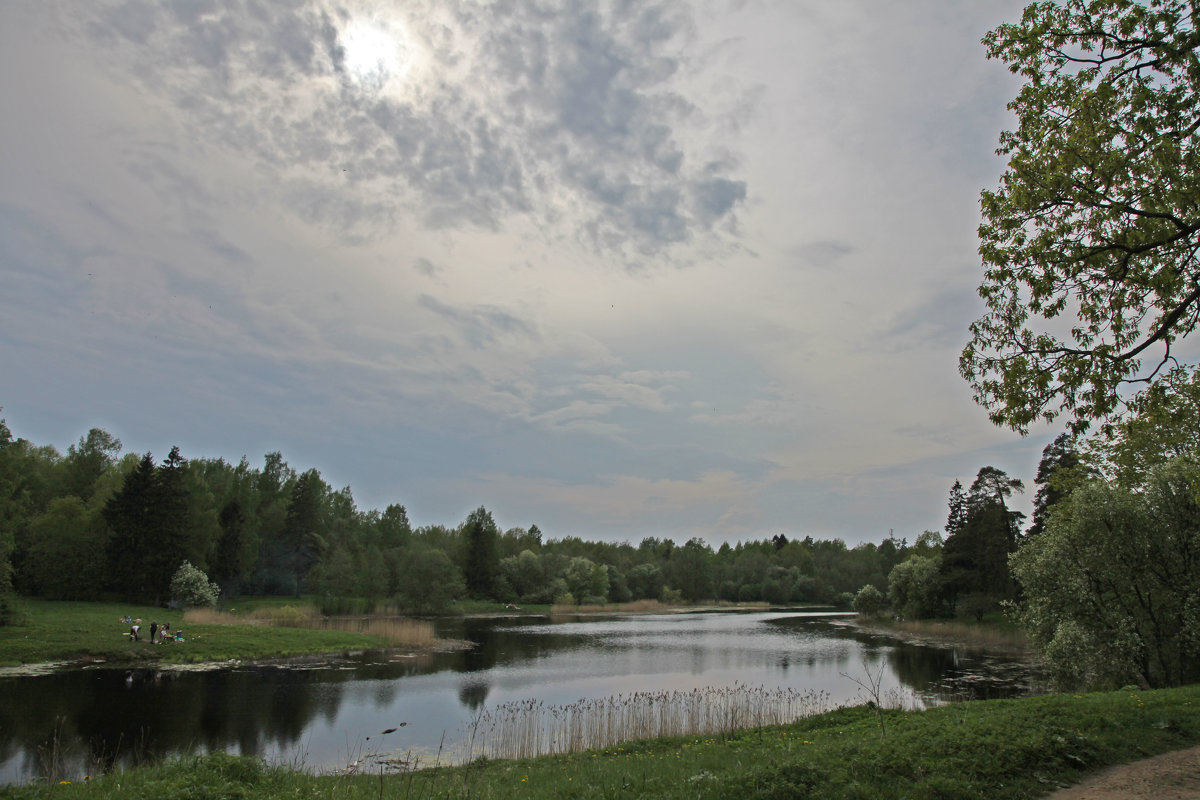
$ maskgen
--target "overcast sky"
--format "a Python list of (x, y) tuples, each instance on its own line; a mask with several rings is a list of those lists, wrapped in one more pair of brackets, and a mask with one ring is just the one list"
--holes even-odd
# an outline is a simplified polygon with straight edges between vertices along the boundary
[(1019, 17), (1022, 3), (937, 1), (535, 2), (268, 0), (6, 0), (0, 8), (0, 405), (14, 434), (64, 450), (95, 425), (161, 460), (175, 443), (187, 457), (261, 458), (276, 449), (298, 470), (316, 467), (336, 489), (349, 484), (361, 509), (404, 503), (414, 524), (457, 524), (483, 504), (504, 528), (537, 523), (547, 535), (633, 541), (649, 536), (735, 542), (779, 533), (860, 542), (942, 528), (949, 486), (989, 463), (1031, 482), (1051, 429), (1024, 438), (990, 425), (956, 370), (969, 323), (979, 315), (978, 196), (1004, 169), (994, 150), (1018, 82), (978, 44), (987, 29)]

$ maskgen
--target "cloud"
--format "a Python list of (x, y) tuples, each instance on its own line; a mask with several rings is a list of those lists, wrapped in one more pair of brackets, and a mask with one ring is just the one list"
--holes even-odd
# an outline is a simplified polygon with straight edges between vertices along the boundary
[(856, 249), (851, 242), (837, 240), (816, 240), (793, 247), (791, 251), (793, 257), (801, 266), (814, 267), (825, 269), (833, 269), (847, 257), (854, 253)]
[(419, 299), (420, 306), (453, 323), (460, 333), (473, 348), (481, 349), (495, 343), (499, 338), (520, 337), (534, 339), (538, 338), (537, 330), (529, 323), (504, 310), (492, 306), (478, 305), (466, 310), (446, 304), (429, 295), (422, 295)]
[[(531, 0), (485, 5), (413, 3), (388, 8), (359, 2), (336, 7), (321, 0), (288, 4), (231, 3), (223, 4), (127, 0), (123, 4), (90, 8), (73, 28), (107, 48), (106, 65), (120, 82), (132, 81), (170, 106), (197, 146), (224, 148), (270, 178), (280, 199), (300, 220), (326, 226), (351, 241), (368, 241), (415, 214), (428, 229), (495, 229), (505, 220), (520, 216), (539, 226), (561, 227), (598, 252), (628, 260), (706, 241), (731, 222), (750, 191), (728, 137), (697, 85), (706, 65), (684, 61), (696, 27), (687, 9), (665, 1), (637, 5), (593, 0), (553, 14)], [(366, 13), (394, 15), (393, 28), (407, 30), (414, 61), (409, 73), (386, 84), (358, 83), (346, 64), (345, 29)], [(146, 170), (161, 171), (163, 164), (146, 162)], [(686, 69), (687, 89), (677, 78)]]

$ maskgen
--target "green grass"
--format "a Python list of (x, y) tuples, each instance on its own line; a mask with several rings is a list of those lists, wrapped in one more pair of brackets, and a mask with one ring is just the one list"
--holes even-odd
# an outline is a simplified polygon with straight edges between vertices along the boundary
[(635, 742), (580, 754), (513, 761), (478, 761), (466, 766), (387, 775), (314, 776), (302, 770), (222, 755), (190, 758), (70, 784), (37, 783), (0, 791), (14, 798), (211, 798), (316, 798), (364, 800), (379, 798), (657, 798), (798, 798), (916, 800), (985, 798), (1003, 800), (1038, 797), (1102, 767), (1200, 743), (1200, 686), (1150, 692), (1120, 692), (959, 703), (923, 712), (887, 711), (887, 737), (882, 738), (874, 710), (861, 707), (841, 709), (792, 724), (743, 732), (729, 737), (691, 737)]
[[(388, 647), (383, 638), (344, 631), (245, 625), (191, 624), (183, 620), (183, 612), (132, 604), (51, 601), (23, 599), (24, 619), (21, 624), (0, 627), (0, 667), (63, 661), (99, 661), (121, 663), (192, 663), (238, 659), (259, 659)], [(151, 620), (170, 623), (172, 630), (183, 630), (184, 642), (153, 645), (148, 641)], [(129, 624), (118, 621), (127, 614), (142, 619), (142, 642), (129, 642)]]

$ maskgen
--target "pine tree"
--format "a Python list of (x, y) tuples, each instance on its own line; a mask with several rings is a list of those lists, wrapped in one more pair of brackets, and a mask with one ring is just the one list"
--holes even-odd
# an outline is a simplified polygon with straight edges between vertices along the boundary
[(1055, 474), (1061, 469), (1072, 469), (1078, 466), (1080, 461), (1075, 445), (1074, 437), (1067, 433), (1062, 433), (1044, 448), (1035, 480), (1037, 486), (1031, 523), (1026, 535), (1033, 536), (1043, 531), (1051, 509), (1065, 497), (1067, 493), (1059, 482), (1055, 481)]

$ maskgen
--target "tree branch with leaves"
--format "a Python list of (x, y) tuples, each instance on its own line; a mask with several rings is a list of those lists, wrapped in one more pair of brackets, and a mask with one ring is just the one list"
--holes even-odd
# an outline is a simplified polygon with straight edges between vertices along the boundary
[(1200, 6), (1178, 0), (1070, 0), (1030, 4), (1019, 22), (998, 27), (984, 38), (989, 57), (1003, 60), (1027, 82), (1009, 106), (1019, 120), (1016, 129), (1002, 133), (998, 153), (1010, 160), (997, 190), (982, 192), (983, 222), (978, 231), (985, 272), (979, 291), (988, 311), (971, 326), (972, 337), (961, 354), (960, 371), (993, 421), (1025, 433), (1032, 423), (1065, 415), (1076, 432), (1121, 414), (1125, 399), (1157, 381), (1178, 359), (1176, 343), (1195, 331), (1200, 319), (1200, 41), (1196, 23)]

